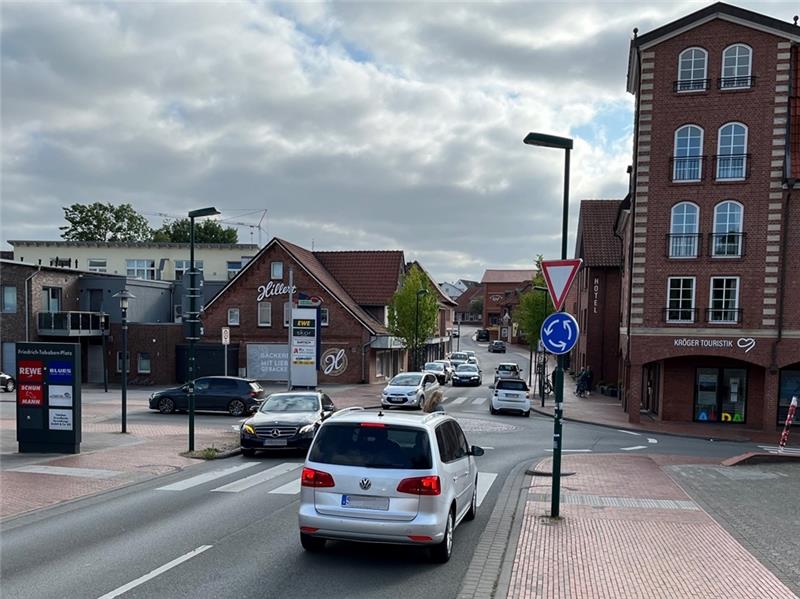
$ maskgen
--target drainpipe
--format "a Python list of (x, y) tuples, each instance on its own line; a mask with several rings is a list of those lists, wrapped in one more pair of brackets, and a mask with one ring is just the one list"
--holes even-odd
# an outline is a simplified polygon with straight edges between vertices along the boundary
[(31, 280), (42, 270), (40, 264), (36, 271), (26, 278), (24, 283), (25, 305), (25, 338), (26, 342), (30, 340), (29, 327), (30, 329), (29, 316), (29, 300), (28, 285)]
[(788, 233), (790, 230), (790, 203), (793, 191), (797, 182), (796, 178), (788, 178), (785, 182), (788, 187), (784, 202), (784, 211), (785, 217), (782, 229), (781, 244), (780, 269), (780, 276), (778, 288), (778, 307), (777, 330), (777, 337), (775, 341), (772, 345), (770, 368), (771, 372), (777, 372), (778, 368), (777, 357), (778, 345), (782, 340), (782, 336), (784, 325), (785, 283), (787, 256)]

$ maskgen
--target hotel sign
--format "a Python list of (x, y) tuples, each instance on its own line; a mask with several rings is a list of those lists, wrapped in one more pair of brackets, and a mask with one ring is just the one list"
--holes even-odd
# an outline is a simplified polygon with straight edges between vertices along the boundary
[(712, 349), (732, 349), (736, 348), (743, 349), (746, 354), (756, 347), (756, 340), (752, 338), (740, 338), (735, 340), (726, 338), (713, 339), (703, 338), (687, 338), (675, 338), (673, 341), (673, 347)]

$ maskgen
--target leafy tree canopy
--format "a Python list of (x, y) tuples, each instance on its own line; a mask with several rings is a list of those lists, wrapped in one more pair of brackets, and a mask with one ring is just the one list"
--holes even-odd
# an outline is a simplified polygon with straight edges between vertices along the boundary
[[(403, 340), (407, 349), (411, 351), (413, 355), (417, 355), (420, 348), (424, 346), (426, 340), (435, 334), (438, 319), (439, 307), (437, 294), (428, 278), (421, 269), (414, 264), (405, 276), (399, 291), (395, 293), (389, 306), (389, 329), (392, 335)], [(421, 290), (427, 290), (427, 293), (419, 295), (419, 317), (417, 326), (417, 293)]]
[[(549, 295), (546, 291), (532, 289), (520, 295), (520, 301), (513, 313), (513, 320), (517, 323), (522, 334), (531, 346), (535, 348), (539, 339), (541, 326), (545, 318), (554, 311)], [(541, 264), (543, 256), (539, 255), (536, 260), (537, 271), (532, 282), (535, 287), (546, 288), (546, 283), (542, 273)]]
[(63, 231), (61, 235), (63, 239), (73, 241), (149, 241), (152, 233), (146, 218), (136, 212), (129, 203), (115, 206), (110, 203), (95, 202), (91, 204), (75, 204), (63, 208), (68, 225), (59, 227)]
[(469, 312), (473, 314), (483, 314), (483, 309), (484, 303), (482, 297), (475, 297), (470, 301), (469, 306)]
[[(204, 219), (195, 221), (195, 243), (238, 243), (238, 236), (236, 229), (232, 227), (225, 227), (215, 221)], [(190, 243), (190, 218), (182, 218), (171, 221), (165, 221), (160, 228), (153, 231), (153, 241), (179, 243)]]

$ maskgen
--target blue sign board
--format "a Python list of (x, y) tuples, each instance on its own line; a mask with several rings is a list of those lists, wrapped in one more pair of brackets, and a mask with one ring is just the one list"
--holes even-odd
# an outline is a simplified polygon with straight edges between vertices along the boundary
[(549, 352), (558, 355), (567, 353), (576, 345), (579, 335), (579, 328), (578, 323), (574, 317), (570, 314), (565, 312), (556, 312), (547, 317), (543, 323), (540, 332), (540, 337), (545, 349)]

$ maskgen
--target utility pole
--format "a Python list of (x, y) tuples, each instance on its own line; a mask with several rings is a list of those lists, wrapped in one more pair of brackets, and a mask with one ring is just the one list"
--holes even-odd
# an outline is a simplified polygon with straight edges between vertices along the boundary
[(288, 349), (287, 354), (288, 358), (287, 367), (287, 390), (292, 391), (292, 377), (291, 373), (293, 337), (292, 322), (293, 296), (293, 268), (289, 267), (289, 291), (288, 296), (289, 302), (288, 327)]

